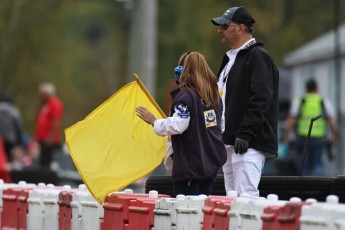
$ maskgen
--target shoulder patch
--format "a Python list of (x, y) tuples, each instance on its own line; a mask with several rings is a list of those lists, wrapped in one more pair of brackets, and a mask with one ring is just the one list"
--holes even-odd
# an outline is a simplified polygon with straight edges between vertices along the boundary
[(190, 113), (188, 109), (187, 105), (182, 102), (178, 102), (175, 106), (176, 110), (180, 111), (178, 112), (178, 116), (182, 118), (186, 118), (190, 117)]

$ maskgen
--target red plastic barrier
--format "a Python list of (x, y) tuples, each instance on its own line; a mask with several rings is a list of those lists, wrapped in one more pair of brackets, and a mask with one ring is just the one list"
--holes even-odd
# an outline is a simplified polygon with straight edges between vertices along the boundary
[(31, 186), (24, 187), (20, 186), (10, 187), (4, 190), (2, 195), (3, 203), (3, 209), (1, 215), (1, 229), (27, 229), (26, 217), (28, 212), (28, 204), (27, 199), (28, 201), (29, 192), (37, 186), (35, 185), (29, 185)]
[(154, 198), (150, 199), (141, 199), (129, 201), (131, 205), (128, 207), (129, 213), (129, 219), (128, 230), (135, 230), (139, 229), (146, 230), (151, 230), (151, 229), (154, 225), (154, 215), (153, 211), (155, 207), (155, 202), (157, 199)]
[(277, 206), (274, 205), (264, 208), (262, 216), (261, 214), (262, 226), (262, 230), (274, 230), (278, 229), (278, 225), (277, 218), (280, 214), (280, 210), (281, 206)]
[(23, 188), (18, 196), (18, 221), (19, 229), (21, 229), (22, 230), (27, 228), (27, 215), (29, 206), (28, 203), (29, 193), (33, 188), (34, 187), (30, 187), (26, 188)]
[(67, 198), (65, 198), (67, 191), (63, 191), (61, 192), (60, 192), (58, 201), (57, 202), (58, 206), (59, 204), (59, 210), (58, 223), (59, 229), (65, 229), (65, 199)]
[(269, 206), (265, 208), (261, 217), (261, 218), (263, 222), (262, 229), (265, 230), (274, 230), (278, 229), (283, 230), (291, 230), (300, 229), (300, 223), (299, 218), (300, 220), (302, 206), (312, 204), (309, 202), (291, 202), (291, 201), (282, 206), (274, 206), (276, 205)]
[[(119, 230), (123, 230), (129, 227), (125, 225), (127, 225), (129, 220), (128, 208), (131, 200), (136, 200), (140, 198), (148, 198), (150, 194), (139, 194), (117, 193), (112, 193), (107, 196), (103, 205), (104, 211), (104, 221), (103, 225), (104, 229), (110, 230), (114, 229)], [(165, 195), (159, 194), (158, 198), (170, 197), (169, 195)]]
[(107, 197), (103, 206), (104, 210), (104, 221), (103, 225), (104, 229), (109, 229), (109, 230), (118, 228), (119, 230), (124, 229), (124, 224), (129, 221), (128, 220), (126, 207), (128, 207), (129, 200), (135, 198), (130, 197), (121, 199), (120, 197), (115, 195), (116, 194), (111, 194), (111, 195)]
[(214, 209), (214, 214), (215, 216), (214, 221), (215, 219), (214, 226), (214, 230), (227, 230), (229, 226), (229, 217), (228, 212), (230, 211), (232, 202), (235, 198), (232, 197), (232, 199), (228, 200), (221, 201), (217, 208)]
[(306, 205), (310, 205), (310, 203), (302, 202), (289, 202), (280, 208), (280, 212), (278, 216), (277, 215), (277, 220), (278, 226), (277, 224), (277, 229), (286, 230), (292, 230), (299, 229), (300, 227), (300, 223), (299, 218), (300, 220), (302, 206)]
[(59, 218), (58, 222), (59, 224), (59, 230), (71, 230), (72, 209), (71, 206), (72, 198), (74, 191), (72, 190), (64, 190), (59, 193), (59, 199), (57, 203), (58, 203), (59, 207)]
[(72, 228), (72, 219), (74, 218), (75, 219), (79, 217), (73, 217), (73, 213), (71, 204), (73, 201), (73, 199), (76, 199), (75, 195), (79, 192), (83, 192), (87, 191), (87, 189), (85, 185), (79, 185), (78, 189), (69, 189), (61, 190), (59, 194), (59, 197), (57, 203), (59, 206), (59, 216), (58, 218), (59, 230), (71, 230)]
[(214, 227), (214, 209), (220, 201), (218, 201), (224, 197), (216, 196), (208, 196), (205, 200), (204, 207), (202, 208), (203, 216), (203, 223), (202, 230), (212, 230)]
[(3, 209), (1, 215), (1, 220), (2, 218), (1, 225), (1, 229), (5, 228), (12, 229), (16, 229), (19, 227), (18, 212), (18, 197), (21, 191), (21, 188), (13, 187), (12, 188), (8, 188), (3, 191), (2, 200), (3, 198)]
[(214, 210), (217, 208), (222, 207), (221, 202), (226, 201), (233, 201), (236, 197), (216, 196), (208, 196), (205, 200), (204, 206), (202, 209), (204, 215), (203, 218), (203, 224), (202, 229), (205, 230), (213, 230), (215, 226), (215, 215)]

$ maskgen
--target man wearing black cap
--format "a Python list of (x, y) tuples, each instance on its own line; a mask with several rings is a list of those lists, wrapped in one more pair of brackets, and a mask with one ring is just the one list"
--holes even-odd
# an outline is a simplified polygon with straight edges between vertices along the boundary
[(244, 193), (254, 196), (259, 196), (258, 186), (261, 176), (261, 174), (266, 158), (273, 158), (277, 156), (278, 144), (277, 132), (278, 110), (278, 95), (279, 73), (271, 57), (264, 48), (262, 43), (255, 40), (252, 36), (253, 30), (252, 26), (256, 21), (243, 6), (229, 8), (222, 16), (211, 19), (213, 24), (219, 26), (218, 31), (222, 38), (222, 42), (226, 44), (229, 49), (224, 56), (218, 74), (218, 86), (224, 106), (222, 119), (223, 141), (226, 146), (227, 152), (227, 161), (223, 167), (225, 187), (227, 192), (233, 190), (237, 191), (239, 194)]

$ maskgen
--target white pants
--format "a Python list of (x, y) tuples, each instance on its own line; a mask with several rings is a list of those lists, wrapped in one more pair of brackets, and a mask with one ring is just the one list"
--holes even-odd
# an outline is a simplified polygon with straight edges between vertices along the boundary
[(239, 195), (243, 193), (253, 196), (258, 197), (259, 195), (258, 185), (260, 181), (262, 170), (265, 162), (265, 158), (264, 154), (254, 149), (250, 148), (248, 150), (245, 154), (236, 154), (234, 151), (234, 147), (226, 144), (227, 156), (227, 160), (223, 167), (224, 177), (224, 181), (226, 192), (231, 191), (236, 191)]

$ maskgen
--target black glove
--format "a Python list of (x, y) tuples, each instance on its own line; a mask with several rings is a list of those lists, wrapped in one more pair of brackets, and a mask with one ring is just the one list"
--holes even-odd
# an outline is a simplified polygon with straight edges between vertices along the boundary
[(239, 154), (243, 154), (247, 152), (249, 144), (250, 143), (246, 140), (236, 137), (235, 143), (234, 147), (235, 153)]

